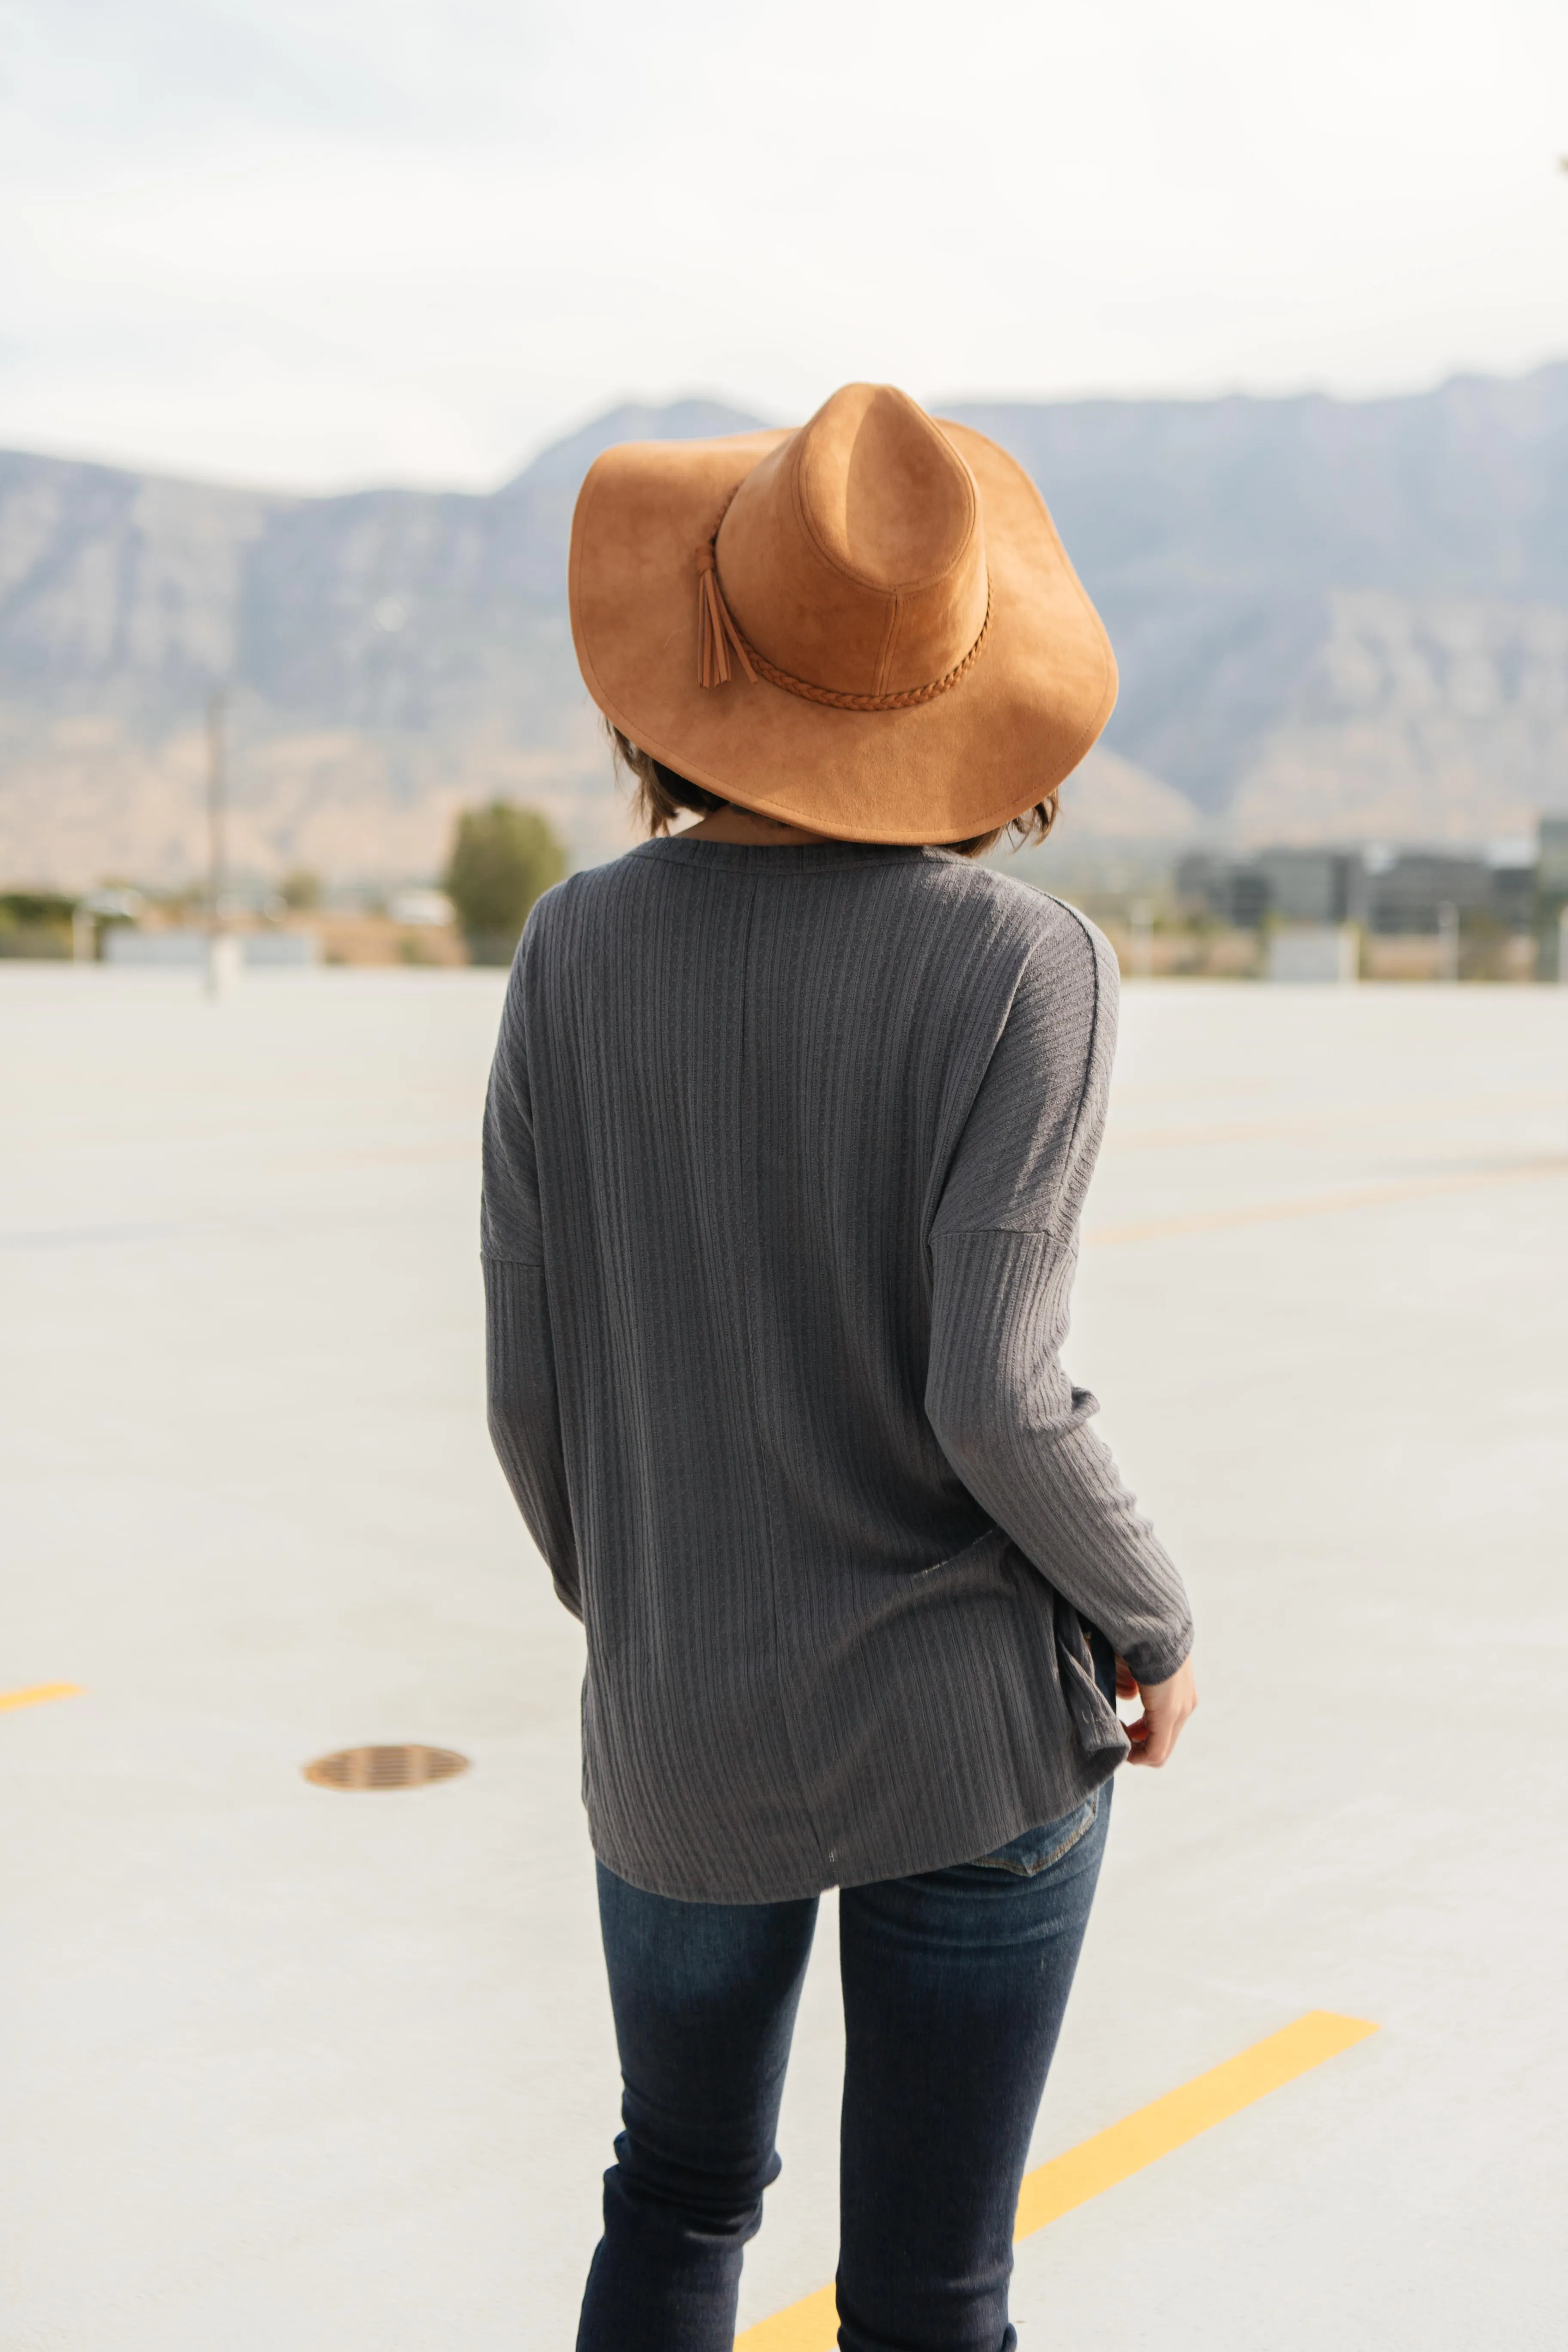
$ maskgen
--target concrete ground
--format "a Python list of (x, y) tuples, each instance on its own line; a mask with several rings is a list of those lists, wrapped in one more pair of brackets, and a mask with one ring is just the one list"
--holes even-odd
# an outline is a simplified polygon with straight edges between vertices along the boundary
[[(0, 2345), (33, 2352), (569, 2352), (617, 2097), (576, 1780), (577, 1628), (557, 1609), (487, 1449), (476, 1255), (477, 1119), (501, 982), (489, 973), (260, 975), (216, 1006), (186, 976), (0, 966), (0, 1438), (5, 1472), (0, 1690), (70, 1680), (83, 1696), (0, 1714), (5, 1928), (0, 1968)], [(1037, 2143), (1041, 2161), (1314, 2008), (1375, 2020), (1379, 2033), (1060, 2221), (1021, 2249), (1015, 2301), (1026, 2352), (1136, 2339), (1183, 2352), (1519, 2352), (1564, 2342), (1564, 1649), (1568, 1628), (1568, 990), (1268, 990), (1178, 982), (1128, 988), (1112, 1130), (1090, 1202), (1070, 1363), (1105, 1399), (1103, 1425), (1194, 1588), (1203, 1704), (1174, 1769), (1121, 1785), (1102, 1894)], [(832, 2274), (837, 2047), (830, 1905), (802, 2020), (767, 2226), (748, 2259), (742, 2326), (785, 2307)], [(307, 1785), (299, 1767), (345, 1744), (401, 1738), (458, 1747), (476, 1769), (417, 1793), (344, 1795)]]

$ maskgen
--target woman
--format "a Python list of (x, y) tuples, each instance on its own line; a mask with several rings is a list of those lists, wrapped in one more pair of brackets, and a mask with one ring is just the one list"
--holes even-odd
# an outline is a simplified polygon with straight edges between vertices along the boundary
[[(1099, 1870), (1116, 1765), (1164, 1762), (1194, 1700), (1183, 1586), (1088, 1425), (1096, 1404), (1059, 1366), (1079, 1210), (1100, 1137), (1112, 1047), (1116, 966), (1083, 918), (973, 862), (1009, 824), (1041, 829), (1115, 697), (1110, 649), (1030, 481), (1004, 452), (888, 388), (856, 385), (797, 431), (611, 449), (588, 474), (574, 521), (570, 602), (581, 669), (638, 782), (647, 844), (552, 891), (533, 910), (510, 981), (487, 1108), (484, 1217), (491, 1432), (562, 1600), (586, 1626), (583, 1769), (626, 2099), (578, 2338), (580, 2352), (730, 2352), (743, 2244), (759, 2225), (791, 2032), (821, 1890), (838, 1886), (846, 2029), (838, 2312), (845, 2352), (1004, 2352), (1015, 2200)], [(1118, 1663), (1144, 1712), (1125, 1734), (1113, 1706)]]

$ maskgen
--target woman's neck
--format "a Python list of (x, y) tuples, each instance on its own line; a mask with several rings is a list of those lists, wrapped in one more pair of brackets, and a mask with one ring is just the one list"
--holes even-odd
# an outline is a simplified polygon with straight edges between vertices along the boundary
[(815, 844), (835, 838), (731, 805), (728, 804), (683, 831), (680, 838), (702, 838), (735, 845), (792, 845)]

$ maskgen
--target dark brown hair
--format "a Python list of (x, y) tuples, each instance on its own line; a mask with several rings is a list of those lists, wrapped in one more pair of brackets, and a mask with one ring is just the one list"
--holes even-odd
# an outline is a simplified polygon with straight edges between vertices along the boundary
[[(713, 814), (728, 804), (722, 796), (688, 781), (632, 742), (621, 730), (607, 722), (616, 767), (631, 779), (636, 819), (650, 837), (664, 835), (681, 814)], [(1058, 815), (1058, 794), (1055, 790), (1011, 823), (964, 840), (932, 845), (968, 857), (983, 856), (1007, 833), (1017, 846), (1045, 840)]]

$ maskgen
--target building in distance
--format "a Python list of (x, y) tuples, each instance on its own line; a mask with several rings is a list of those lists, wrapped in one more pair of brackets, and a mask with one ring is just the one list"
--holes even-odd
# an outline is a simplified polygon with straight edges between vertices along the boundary
[(1410, 848), (1393, 851), (1278, 846), (1236, 859), (1199, 851), (1184, 857), (1175, 868), (1176, 895), (1189, 913), (1235, 929), (1258, 929), (1267, 921), (1292, 924), (1355, 923), (1375, 936), (1434, 935), (1450, 921), (1468, 929), (1484, 925), (1521, 936), (1549, 927), (1568, 895), (1568, 817), (1542, 817), (1537, 845), (1505, 845), (1489, 853)]

